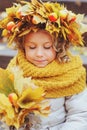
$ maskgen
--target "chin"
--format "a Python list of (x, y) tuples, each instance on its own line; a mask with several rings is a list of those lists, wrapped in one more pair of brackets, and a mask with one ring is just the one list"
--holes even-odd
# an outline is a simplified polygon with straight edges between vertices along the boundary
[(34, 65), (37, 66), (39, 68), (43, 68), (47, 66), (47, 64), (43, 65)]

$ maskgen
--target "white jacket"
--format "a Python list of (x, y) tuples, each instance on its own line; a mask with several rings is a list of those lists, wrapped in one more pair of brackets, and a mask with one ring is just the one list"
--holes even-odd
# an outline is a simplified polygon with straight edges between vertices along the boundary
[(48, 117), (39, 117), (31, 114), (30, 118), (30, 122), (31, 121), (33, 125), (31, 129), (29, 130), (87, 130), (87, 88), (85, 91), (81, 92), (82, 93), (69, 97), (63, 98), (51, 99), (47, 99), (50, 101), (51, 111), (51, 112)]
[[(82, 92), (79, 94), (73, 96), (53, 99), (48, 99), (51, 107), (51, 111), (49, 115), (47, 117), (39, 116), (35, 116), (34, 114), (30, 114), (29, 117), (30, 117), (30, 121), (32, 124), (32, 128), (31, 126), (30, 130), (87, 130), (87, 88), (86, 90)], [(21, 130), (25, 130), (22, 128), (18, 129)], [(0, 130), (3, 130), (1, 127)], [(6, 130), (8, 130), (7, 127)]]

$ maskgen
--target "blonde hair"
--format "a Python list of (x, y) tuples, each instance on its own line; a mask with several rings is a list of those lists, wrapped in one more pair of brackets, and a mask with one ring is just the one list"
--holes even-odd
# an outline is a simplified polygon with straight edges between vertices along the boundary
[(55, 50), (57, 53), (57, 58), (59, 62), (66, 62), (70, 61), (70, 59), (67, 54), (67, 52), (69, 48), (71, 45), (69, 41), (67, 40), (68, 41), (64, 40), (65, 39), (61, 36), (60, 36), (62, 34), (59, 34), (59, 36), (57, 38), (53, 35), (54, 39), (54, 43), (53, 46)]

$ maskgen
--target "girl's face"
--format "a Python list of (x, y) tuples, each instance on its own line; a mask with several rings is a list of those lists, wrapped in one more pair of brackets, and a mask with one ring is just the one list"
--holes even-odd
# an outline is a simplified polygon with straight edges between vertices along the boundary
[(25, 41), (24, 39), (25, 44), (24, 42), (25, 53), (27, 60), (33, 64), (38, 67), (44, 67), (54, 60), (56, 56), (56, 53), (54, 49), (53, 48), (53, 41), (51, 35), (47, 32), (43, 30), (39, 30), (38, 32), (31, 32), (25, 36)]

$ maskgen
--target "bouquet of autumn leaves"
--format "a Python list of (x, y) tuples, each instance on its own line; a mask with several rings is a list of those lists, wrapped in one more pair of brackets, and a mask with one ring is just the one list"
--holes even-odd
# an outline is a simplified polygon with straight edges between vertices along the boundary
[(17, 129), (23, 126), (21, 125), (24, 125), (26, 116), (28, 116), (29, 113), (32, 112), (36, 114), (48, 115), (50, 108), (48, 104), (48, 102), (43, 102), (45, 93), (44, 92), (42, 88), (35, 86), (35, 85), (32, 81), (30, 77), (29, 78), (25, 78), (23, 77), (23, 73), (17, 66), (16, 68), (12, 68), (12, 70), (10, 71), (0, 68), (0, 120), (4, 122), (9, 126), (13, 126)]

